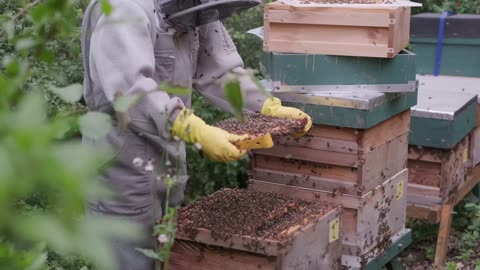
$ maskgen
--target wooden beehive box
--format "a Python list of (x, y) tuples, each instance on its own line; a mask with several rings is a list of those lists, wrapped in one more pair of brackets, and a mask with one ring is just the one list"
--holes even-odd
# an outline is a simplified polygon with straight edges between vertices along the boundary
[(411, 9), (411, 2), (400, 1), (407, 6), (383, 4), (373, 5), (363, 4), (320, 4), (325, 1), (282, 0), (267, 4), (264, 13), (264, 50), (270, 52), (283, 52), (336, 55), (373, 57), (392, 58), (408, 45), (409, 40)]
[(477, 120), (475, 129), (470, 133), (470, 148), (469, 150), (471, 163), (470, 166), (472, 168), (476, 166), (480, 163), (480, 103), (478, 103), (477, 106)]
[[(227, 236), (221, 234), (213, 229), (207, 229), (200, 227), (188, 227), (179, 222), (175, 242), (170, 256), (169, 269), (176, 270), (189, 270), (193, 269), (210, 270), (246, 270), (251, 269), (290, 270), (303, 269), (307, 270), (340, 269), (341, 241), (343, 219), (341, 206), (329, 204), (325, 211), (311, 218), (299, 221), (282, 231), (275, 234), (275, 237), (251, 235), (234, 234)], [(283, 209), (279, 208), (264, 217), (265, 221), (282, 213)], [(245, 226), (242, 222), (242, 215), (234, 211), (231, 216), (238, 219), (238, 226)], [(200, 214), (206, 216), (215, 215), (212, 211), (219, 211), (214, 206), (210, 210), (206, 209)], [(255, 209), (259, 209), (270, 206), (253, 202)], [(253, 208), (250, 216), (259, 218)], [(234, 201), (241, 199), (235, 198), (230, 198)], [(268, 227), (265, 223), (259, 225)]]
[(417, 14), (411, 17), (411, 43), (414, 51), (417, 55), (417, 72), (420, 74), (434, 74), (436, 62), (439, 66), (439, 75), (474, 77), (480, 78), (480, 14), (455, 14), (444, 18), (444, 29), (443, 36), (441, 40), (441, 53), (437, 59), (438, 45), (439, 41), (438, 36), (438, 30), (442, 20), (442, 12), (436, 13), (425, 13)]
[(301, 138), (281, 137), (272, 148), (253, 151), (251, 158), (251, 178), (263, 181), (331, 192), (359, 196), (367, 194), (398, 173), (405, 169), (407, 164), (408, 136), (410, 120), (410, 111), (407, 110), (369, 129), (342, 128), (324, 125), (314, 125), (307, 135)]
[(420, 147), (412, 145), (409, 146), (408, 163), (409, 173), (408, 196), (408, 203), (412, 205), (434, 206), (445, 204), (455, 199), (457, 192), (465, 182), (467, 173), (469, 169), (469, 137), (467, 136), (452, 149), (440, 149), (436, 148)]
[(408, 176), (408, 170), (404, 169), (374, 189), (362, 196), (345, 195), (337, 194), (333, 192), (297, 186), (274, 183), (275, 181), (268, 182), (255, 179), (251, 179), (250, 189), (261, 191), (275, 192), (283, 195), (295, 197), (307, 200), (318, 200), (341, 204), (343, 207), (343, 234), (342, 241), (343, 245), (342, 254), (342, 265), (354, 267), (364, 263), (373, 258), (389, 246), (393, 235), (403, 230), (405, 226), (406, 204), (406, 192)]
[(315, 54), (284, 53), (278, 52), (262, 52), (261, 59), (261, 69), (263, 74), (272, 84), (271, 88), (273, 92), (315, 93), (348, 92), (346, 93), (359, 92), (390, 93), (415, 92), (417, 87), (416, 80), (416, 70), (415, 61), (416, 55), (407, 50), (403, 50), (393, 58), (383, 58), (361, 57)]
[[(417, 74), (417, 78), (419, 81), (422, 89), (428, 89), (434, 91), (437, 93), (446, 91), (448, 92), (465, 94), (466, 93), (477, 96), (476, 122), (474, 130), (469, 133), (470, 139), (470, 154), (471, 166), (474, 167), (480, 163), (480, 97), (478, 97), (480, 93), (480, 78), (472, 77), (442, 76), (424, 75)], [(466, 132), (470, 131), (467, 128)], [(474, 110), (473, 108), (469, 110)]]
[(442, 84), (436, 79), (432, 81), (423, 78), (419, 87), (418, 104), (412, 108), (411, 131), (409, 138), (408, 168), (410, 169), (408, 203), (413, 206), (438, 206), (449, 202), (454, 199), (458, 190), (464, 184), (467, 172), (471, 169), (470, 134), (477, 124), (477, 95), (458, 90), (458, 88), (450, 88), (451, 84), (447, 83), (448, 79), (444, 79)]

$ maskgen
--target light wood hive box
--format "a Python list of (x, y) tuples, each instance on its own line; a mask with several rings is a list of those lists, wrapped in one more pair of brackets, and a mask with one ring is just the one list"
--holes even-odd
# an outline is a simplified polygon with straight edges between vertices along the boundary
[(410, 122), (410, 110), (407, 110), (369, 129), (354, 129), (315, 124), (306, 136), (296, 139), (287, 136), (279, 138), (273, 148), (252, 151), (250, 178), (262, 181), (285, 185), (296, 186), (309, 189), (320, 190), (341, 194), (360, 196), (367, 194), (407, 167), (408, 137)]
[(265, 5), (264, 20), (264, 50), (268, 52), (282, 52), (335, 55), (373, 57), (392, 58), (408, 45), (409, 41), (410, 27), (411, 7), (370, 8), (362, 7), (326, 7), (326, 5), (306, 5), (290, 0), (272, 2)]
[(391, 243), (392, 236), (405, 228), (406, 209), (407, 201), (406, 193), (408, 177), (408, 169), (404, 169), (399, 172), (379, 186), (362, 196), (342, 195), (327, 191), (282, 184), (251, 179), (249, 188), (258, 191), (269, 192), (273, 192), (288, 196), (296, 197), (305, 200), (319, 200), (339, 204), (343, 206), (342, 244), (342, 265), (354, 267), (367, 261), (375, 257), (388, 247)]
[(210, 230), (199, 228), (195, 236), (190, 235), (179, 230), (170, 257), (169, 269), (176, 270), (255, 270), (259, 269), (274, 270), (295, 270), (299, 269), (310, 270), (321, 270), (340, 269), (341, 251), (342, 247), (341, 240), (343, 219), (341, 206), (338, 206), (307, 225), (296, 225), (287, 230), (291, 236), (288, 240), (282, 241), (258, 238), (250, 236), (235, 235), (228, 239), (220, 239), (213, 237)]
[(409, 146), (408, 163), (409, 173), (408, 196), (408, 204), (431, 206), (446, 204), (455, 199), (457, 192), (465, 182), (467, 174), (471, 168), (469, 156), (469, 136), (467, 136), (452, 149), (441, 149), (422, 147), (411, 145)]

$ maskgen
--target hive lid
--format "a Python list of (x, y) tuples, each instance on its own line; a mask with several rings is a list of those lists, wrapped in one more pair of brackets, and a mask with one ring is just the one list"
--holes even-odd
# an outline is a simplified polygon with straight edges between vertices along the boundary
[(470, 93), (462, 93), (454, 91), (450, 91), (446, 90), (442, 91), (438, 91), (434, 89), (419, 87), (417, 105), (412, 108), (411, 117), (427, 118), (445, 120), (454, 120), (456, 116), (466, 108), (477, 103), (477, 95)]
[[(468, 14), (455, 14), (445, 18), (444, 38), (480, 38), (480, 15)], [(442, 13), (420, 13), (422, 14), (413, 15), (411, 19), (411, 35), (412, 39), (419, 38), (437, 38), (441, 14)]]
[[(417, 74), (417, 80), (419, 80), (419, 87), (423, 89), (428, 89), (434, 91), (447, 91), (460, 92), (468, 93), (476, 95), (480, 95), (480, 83), (480, 78), (472, 77), (446, 76), (442, 76), (424, 75)], [(480, 96), (479, 97), (478, 101), (480, 104)]]

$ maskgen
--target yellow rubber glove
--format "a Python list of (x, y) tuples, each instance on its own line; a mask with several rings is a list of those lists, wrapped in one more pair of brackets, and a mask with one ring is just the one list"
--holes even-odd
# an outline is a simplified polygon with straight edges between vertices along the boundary
[(230, 133), (222, 129), (208, 125), (201, 119), (193, 114), (194, 113), (185, 108), (178, 115), (174, 123), (172, 130), (172, 135), (178, 137), (188, 143), (196, 144), (197, 143), (201, 145), (201, 150), (207, 158), (217, 161), (224, 162), (238, 160), (248, 152), (245, 150), (240, 150), (231, 143), (245, 139), (249, 135), (240, 136)]
[(277, 117), (281, 117), (294, 119), (298, 119), (307, 118), (307, 123), (304, 128), (303, 131), (294, 133), (293, 136), (297, 138), (303, 136), (309, 131), (312, 126), (312, 120), (310, 116), (297, 108), (289, 107), (282, 106), (281, 100), (275, 97), (269, 97), (264, 103), (262, 108), (261, 113), (265, 115)]

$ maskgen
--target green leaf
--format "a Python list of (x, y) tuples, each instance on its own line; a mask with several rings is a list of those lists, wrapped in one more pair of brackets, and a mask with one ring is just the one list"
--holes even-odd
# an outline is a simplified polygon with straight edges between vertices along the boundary
[(46, 262), (48, 257), (47, 254), (48, 253), (43, 253), (34, 260), (30, 266), (25, 269), (26, 270), (38, 270), (42, 268)]
[(174, 85), (166, 82), (162, 83), (159, 86), (161, 90), (169, 94), (171, 94), (181, 96), (186, 96), (191, 93), (191, 90), (189, 88), (177, 86)]
[(54, 61), (55, 57), (55, 53), (51, 50), (45, 49), (45, 50), (41, 52), (40, 59), (48, 63), (52, 63)]
[(98, 139), (102, 138), (108, 134), (112, 128), (112, 121), (109, 115), (103, 113), (97, 112), (89, 112), (79, 118), (79, 125), (81, 133), (85, 136), (89, 137), (93, 139)]
[(97, 164), (101, 162), (106, 162), (108, 156), (106, 150), (107, 149), (98, 149), (84, 145), (79, 142), (69, 141), (69, 142), (61, 144), (56, 145), (53, 152), (59, 163), (61, 163), (63, 168), (64, 168), (79, 175), (82, 175), (82, 173), (96, 172)]
[(90, 270), (86, 267), (88, 266), (84, 266), (79, 270)]
[(5, 147), (5, 146), (0, 145), (0, 190), (2, 187), (2, 181), (11, 181), (11, 177), (13, 174), (13, 167), (11, 163), (11, 161), (9, 157), (9, 153)]
[(225, 89), (225, 96), (227, 100), (232, 106), (236, 117), (243, 121), (243, 99), (239, 80), (235, 79), (231, 80), (226, 84)]
[(5, 58), (4, 56), (2, 63), (6, 70), (8, 75), (13, 76), (11, 77), (16, 76), (20, 73), (20, 69), (21, 69), (19, 61), (15, 57), (11, 56), (6, 56)]
[(5, 23), (4, 26), (5, 31), (9, 40), (13, 38), (15, 34), (15, 25), (13, 21), (9, 21)]
[(60, 87), (53, 87), (49, 90), (58, 96), (64, 101), (70, 103), (74, 103), (80, 100), (82, 96), (83, 92), (83, 86), (80, 84), (71, 84), (71, 85), (64, 87), (58, 88)]
[(46, 108), (43, 98), (40, 94), (36, 93), (32, 93), (24, 97), (19, 107), (18, 112), (14, 116), (14, 120), (12, 123), (13, 126), (18, 129), (25, 129), (29, 130), (34, 129), (39, 129), (43, 127), (46, 119)]
[(109, 1), (107, 0), (102, 0), (101, 3), (101, 9), (104, 14), (108, 16), (112, 13), (113, 9), (113, 8)]
[(130, 95), (117, 97), (114, 104), (114, 108), (116, 112), (127, 112), (129, 109), (130, 108), (135, 105), (138, 100), (140, 99), (141, 95), (139, 94), (132, 94)]
[(15, 44), (15, 48), (18, 52), (19, 51), (31, 48), (31, 47), (35, 46), (36, 42), (33, 39), (29, 38), (19, 39)]
[(136, 250), (140, 251), (142, 253), (147, 257), (158, 260), (162, 259), (160, 257), (155, 251), (147, 249), (136, 248)]
[(58, 220), (52, 216), (38, 213), (37, 215), (32, 213), (27, 216), (16, 218), (18, 224), (16, 228), (20, 234), (30, 240), (42, 241), (46, 241), (49, 245), (51, 247), (57, 251), (70, 251), (74, 242), (72, 242), (72, 236)]

